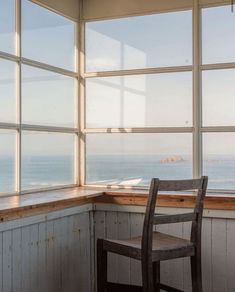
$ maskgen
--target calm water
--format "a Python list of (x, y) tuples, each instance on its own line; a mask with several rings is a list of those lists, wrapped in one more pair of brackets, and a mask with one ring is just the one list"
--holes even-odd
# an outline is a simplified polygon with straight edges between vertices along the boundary
[[(74, 170), (73, 158), (72, 156), (56, 157), (58, 156), (50, 157), (45, 156), (43, 157), (24, 157), (22, 162), (22, 189), (29, 189), (52, 186), (54, 185), (71, 184), (73, 183), (73, 168)], [(7, 158), (0, 158), (0, 191), (1, 193), (14, 191), (14, 160), (6, 157)]]
[[(90, 156), (87, 160), (87, 180), (90, 184), (99, 181), (106, 183), (130, 184), (136, 184), (144, 186), (149, 185), (151, 177), (158, 177), (162, 179), (173, 179), (192, 178), (192, 159), (188, 156), (184, 156), (183, 161), (164, 163), (160, 161), (165, 157), (150, 155), (145, 156), (141, 155), (123, 156), (124, 155), (106, 156), (99, 155), (101, 156)], [(209, 179), (209, 188), (214, 189), (235, 189), (235, 156), (206, 156), (203, 163), (204, 171), (204, 175), (208, 175)]]
[[(87, 167), (86, 171), (87, 183), (93, 184), (98, 183), (110, 184), (133, 185), (148, 186), (152, 177), (158, 177), (164, 179), (169, 179), (192, 178), (192, 164), (191, 157), (183, 157), (183, 161), (173, 162), (161, 162), (162, 156), (146, 155), (91, 155), (87, 157)], [(68, 156), (60, 157), (32, 157), (24, 158), (22, 170), (22, 185), (23, 189), (27, 189), (64, 184), (69, 184), (73, 183), (73, 158)], [(209, 176), (209, 188), (222, 189), (235, 189), (235, 156), (208, 156), (204, 161), (204, 174)], [(8, 157), (0, 158), (0, 191), (1, 193), (14, 191), (14, 161)]]

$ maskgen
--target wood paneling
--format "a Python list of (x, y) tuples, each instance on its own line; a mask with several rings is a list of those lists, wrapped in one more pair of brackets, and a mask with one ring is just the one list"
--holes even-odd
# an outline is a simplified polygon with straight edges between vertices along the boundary
[[(0, 292), (78, 292), (95, 292), (94, 287), (95, 252), (94, 245), (98, 237), (124, 238), (142, 234), (142, 229), (144, 208), (136, 213), (136, 207), (127, 206), (118, 211), (110, 205), (100, 205), (100, 210), (92, 211), (91, 207), (81, 206), (37, 216), (0, 223)], [(204, 292), (231, 292), (235, 291), (235, 251), (234, 246), (235, 220), (231, 219), (203, 218), (202, 243), (203, 277)], [(188, 259), (181, 259), (174, 261), (166, 261), (161, 264), (161, 271), (162, 281), (167, 284), (171, 284), (187, 292), (191, 291), (191, 285), (189, 265)], [(135, 284), (141, 284), (140, 267), (139, 262), (115, 256), (110, 258), (109, 263), (111, 270), (109, 278), (118, 282), (128, 282)], [(178, 224), (167, 224), (155, 227), (160, 231), (189, 238), (190, 224), (186, 223)]]
[(83, 0), (83, 16), (85, 20), (90, 20), (94, 19), (107, 18), (121, 17), (125, 16), (143, 14), (160, 12), (165, 11), (170, 11), (175, 10), (192, 8), (193, 4), (193, 0), (147, 0), (149, 1), (141, 0), (119, 0), (115, 1), (105, 0)]
[[(165, 1), (157, 0), (147, 0), (149, 1), (141, 0), (118, 0), (114, 1), (106, 0), (82, 0), (82, 5), (83, 9), (82, 11), (82, 15), (85, 20), (93, 20), (123, 17), (138, 15), (149, 14), (179, 10), (192, 9), (194, 0), (163, 0)], [(208, 6), (230, 4), (232, 0), (198, 0), (198, 4)]]
[(210, 5), (218, 5), (231, 4), (231, 0), (199, 0), (200, 4), (203, 5), (207, 5), (205, 6)]
[(227, 256), (229, 259), (226, 264), (226, 270), (227, 278), (226, 276), (227, 284), (227, 290), (230, 292), (235, 291), (235, 282), (234, 278), (235, 272), (235, 247), (234, 249), (235, 243), (235, 238), (234, 240), (235, 234), (235, 224), (234, 220), (227, 219), (227, 228), (226, 232), (227, 236), (227, 244), (226, 248), (227, 252)]
[[(203, 218), (202, 241), (202, 258), (203, 280), (204, 291), (207, 292), (231, 292), (235, 291), (235, 278), (234, 280), (235, 266), (234, 235), (235, 229), (235, 220), (227, 219)], [(102, 237), (102, 235), (110, 235), (110, 231), (116, 224), (117, 218), (119, 223), (123, 222), (126, 225), (123, 229), (123, 234), (127, 235), (127, 231), (130, 227), (130, 234), (134, 236), (142, 232), (143, 213), (133, 213), (113, 211), (105, 211), (96, 211), (96, 218), (100, 218), (96, 223), (96, 228), (102, 231), (98, 237)], [(163, 283), (174, 286), (187, 292), (191, 292), (191, 280), (189, 259), (179, 259), (175, 260), (167, 261), (161, 263), (161, 278)], [(119, 260), (112, 261), (114, 264), (115, 279), (119, 282), (126, 282), (130, 274), (130, 280), (132, 284), (140, 284), (141, 280), (140, 267), (138, 262), (131, 261), (123, 265), (117, 265), (116, 262), (122, 260), (121, 255)], [(178, 223), (176, 224), (168, 224), (156, 227), (159, 231), (181, 236), (188, 239), (190, 235), (190, 223)], [(114, 237), (116, 237), (117, 231), (114, 231)], [(106, 234), (105, 230), (110, 230)], [(127, 275), (123, 278), (123, 274)], [(100, 221), (101, 226), (98, 225)]]
[[(57, 217), (52, 220), (45, 219), (43, 222), (31, 224), (28, 218), (28, 225), (17, 228), (8, 229), (4, 231), (0, 232), (0, 292), (75, 292), (79, 291), (84, 292), (92, 291), (91, 285), (92, 281), (90, 275), (91, 268), (90, 253), (90, 229), (89, 212), (84, 212), (79, 214), (68, 215), (68, 210), (63, 218), (63, 212), (57, 213)], [(7, 223), (1, 223), (2, 226)]]
[[(107, 212), (106, 217), (106, 221), (110, 223), (108, 225), (107, 223), (106, 232), (106, 237), (112, 239), (118, 239), (118, 219), (117, 212)], [(118, 267), (118, 256), (114, 254), (110, 254), (108, 258), (108, 281), (116, 283), (118, 282), (118, 271), (117, 273)]]
[(59, 0), (61, 1), (55, 0), (29, 0), (31, 1), (42, 6), (47, 8), (71, 19), (75, 21), (78, 21), (79, 19), (79, 4), (80, 0)]
[(212, 222), (211, 238), (212, 262), (212, 291), (215, 292), (228, 291), (227, 288), (227, 261), (232, 260), (228, 258), (227, 251), (227, 246), (226, 242), (227, 234), (227, 230), (226, 226), (227, 224), (227, 220), (213, 219)]

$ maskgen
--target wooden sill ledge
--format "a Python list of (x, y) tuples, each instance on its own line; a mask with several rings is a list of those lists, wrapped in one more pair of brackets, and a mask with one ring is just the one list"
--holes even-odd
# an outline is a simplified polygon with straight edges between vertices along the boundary
[(95, 190), (90, 188), (80, 187), (71, 188), (58, 190), (40, 192), (31, 194), (27, 194), (19, 196), (15, 196), (0, 198), (0, 221), (2, 222), (21, 218), (54, 211), (72, 207), (85, 204), (92, 203), (94, 198), (103, 194), (102, 190)]
[[(147, 201), (147, 191), (129, 190), (110, 190), (98, 188), (84, 187), (77, 187), (73, 188), (42, 192), (31, 194), (1, 198), (0, 199), (0, 221), (3, 222), (21, 218), (68, 208), (91, 203), (102, 203), (122, 205), (126, 205), (145, 206)], [(187, 208), (193, 208), (195, 201), (195, 196), (191, 194), (186, 195), (160, 194), (157, 201), (157, 206), (162, 207)], [(215, 196), (207, 195), (205, 202), (205, 208), (215, 210), (235, 210), (235, 197), (229, 197)]]

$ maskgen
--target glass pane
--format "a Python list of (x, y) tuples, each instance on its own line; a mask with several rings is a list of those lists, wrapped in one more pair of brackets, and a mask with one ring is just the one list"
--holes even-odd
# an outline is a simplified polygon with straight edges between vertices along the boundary
[(86, 24), (86, 71), (102, 71), (153, 67), (166, 66), (188, 65), (192, 64), (192, 15), (191, 11), (179, 11), (181, 12), (166, 13), (111, 20), (92, 22)]
[(22, 53), (24, 57), (59, 67), (71, 70), (74, 70), (75, 58), (74, 60), (75, 36), (75, 23), (59, 15), (26, 0), (22, 0)]
[(203, 80), (202, 78), (203, 90), (203, 125), (208, 126), (235, 126), (235, 117), (234, 113), (235, 101), (235, 69), (226, 69), (228, 70), (223, 70), (207, 71), (203, 72)]
[(0, 60), (0, 122), (8, 122), (8, 123), (17, 121), (16, 120), (16, 66), (14, 62), (9, 61), (1, 59)]
[(104, 127), (152, 127), (157, 126), (161, 127), (172, 126), (192, 126), (192, 77), (191, 73), (169, 73), (171, 74), (140, 75), (120, 77), (93, 78), (86, 81), (86, 107), (87, 111), (86, 115), (87, 123), (87, 127), (95, 128)]
[(231, 189), (235, 190), (235, 133), (207, 133), (203, 135), (203, 173), (209, 177), (209, 188), (216, 189)]
[(22, 188), (25, 189), (40, 188), (58, 185), (70, 184), (74, 183), (74, 135), (70, 134), (35, 132), (24, 131), (22, 135)]
[(192, 177), (192, 134), (168, 134), (93, 134), (87, 135), (86, 180), (87, 184), (103, 184), (136, 185), (145, 186), (149, 184), (152, 177), (158, 177), (162, 179), (173, 179), (188, 178)]
[(0, 130), (0, 194), (8, 193), (16, 191), (15, 190), (15, 164), (16, 142), (15, 140), (16, 136), (14, 131), (6, 130)]
[(22, 68), (22, 82), (23, 80), (22, 89), (22, 117), (23, 123), (34, 124), (69, 127), (75, 127), (75, 109), (76, 111), (75, 102), (75, 79), (73, 78), (47, 71), (23, 65)]
[(11, 54), (15, 54), (15, 0), (0, 0), (0, 51), (6, 52)]
[(235, 57), (234, 53), (235, 49), (235, 40), (233, 32), (234, 32), (235, 28), (234, 13), (231, 13), (231, 6), (229, 5), (227, 6), (215, 7), (202, 10), (202, 31), (203, 63), (218, 63), (235, 62)]

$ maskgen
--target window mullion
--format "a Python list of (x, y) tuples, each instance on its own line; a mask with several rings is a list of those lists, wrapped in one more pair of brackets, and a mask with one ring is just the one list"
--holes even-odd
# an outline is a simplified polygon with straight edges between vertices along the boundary
[[(79, 22), (79, 71), (78, 69), (79, 75), (79, 128), (79, 185), (84, 185), (85, 183), (85, 175), (86, 171), (85, 170), (86, 165), (85, 159), (86, 161), (86, 150), (84, 128), (85, 130), (85, 110), (86, 112), (85, 105), (85, 80), (84, 76), (85, 70), (85, 22), (83, 21), (81, 16), (80, 15)], [(82, 10), (81, 8), (80, 11)]]
[[(15, 167), (16, 175), (15, 188), (18, 193), (21, 192), (21, 127), (22, 119), (21, 114), (22, 116), (21, 103), (21, 94), (22, 90), (21, 89), (22, 85), (21, 80), (21, 63), (22, 62), (18, 61), (17, 72), (16, 71), (17, 77), (16, 99), (16, 114), (17, 122), (19, 125), (19, 127), (17, 131), (16, 146), (16, 158)], [(21, 0), (16, 0), (16, 54), (19, 58), (20, 61), (21, 59)]]
[(193, 15), (193, 124), (194, 128), (193, 139), (193, 177), (197, 177), (201, 176), (202, 172), (202, 135), (200, 130), (202, 123), (202, 107), (201, 72), (200, 68), (201, 62), (201, 15), (199, 5), (199, 0), (194, 0)]

